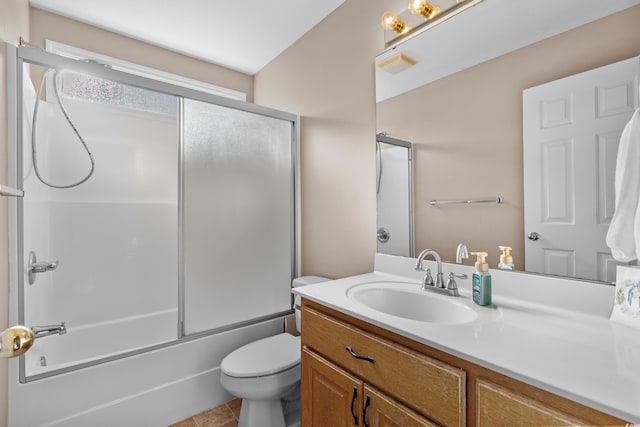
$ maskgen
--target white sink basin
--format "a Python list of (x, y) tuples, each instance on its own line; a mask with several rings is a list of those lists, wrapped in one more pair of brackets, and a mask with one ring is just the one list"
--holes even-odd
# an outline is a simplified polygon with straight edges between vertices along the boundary
[(424, 322), (442, 324), (460, 324), (472, 322), (478, 318), (478, 312), (457, 297), (445, 296), (421, 290), (420, 285), (403, 282), (374, 282), (353, 286), (347, 292), (348, 297), (374, 310), (398, 317)]

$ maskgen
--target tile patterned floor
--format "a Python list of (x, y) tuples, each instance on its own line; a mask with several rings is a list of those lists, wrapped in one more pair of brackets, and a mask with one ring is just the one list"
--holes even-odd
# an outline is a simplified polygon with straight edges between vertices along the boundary
[(241, 404), (241, 399), (235, 399), (212, 409), (193, 416), (178, 423), (172, 425), (169, 427), (237, 427)]

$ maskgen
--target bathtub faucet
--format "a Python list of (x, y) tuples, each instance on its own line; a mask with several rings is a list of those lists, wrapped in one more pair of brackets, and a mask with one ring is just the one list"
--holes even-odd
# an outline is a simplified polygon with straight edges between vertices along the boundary
[(65, 322), (60, 322), (62, 323), (58, 325), (38, 326), (30, 327), (33, 333), (35, 338), (38, 338), (56, 334), (61, 335), (66, 334), (67, 330), (66, 329)]

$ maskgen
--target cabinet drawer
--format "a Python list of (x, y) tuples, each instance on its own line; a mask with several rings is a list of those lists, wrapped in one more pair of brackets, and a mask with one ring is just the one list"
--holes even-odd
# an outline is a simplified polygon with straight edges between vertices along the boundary
[(376, 337), (366, 332), (345, 323), (334, 320), (305, 306), (302, 311), (303, 328), (302, 345), (306, 346), (372, 385), (397, 399), (405, 405), (443, 425), (450, 426), (464, 426), (466, 418), (465, 391), (465, 372), (420, 354), (404, 347)]
[(476, 392), (477, 398), (477, 427), (515, 426), (530, 426), (534, 425), (547, 426), (582, 426), (590, 424), (548, 407), (530, 398), (513, 392), (505, 388), (484, 380), (477, 380)]

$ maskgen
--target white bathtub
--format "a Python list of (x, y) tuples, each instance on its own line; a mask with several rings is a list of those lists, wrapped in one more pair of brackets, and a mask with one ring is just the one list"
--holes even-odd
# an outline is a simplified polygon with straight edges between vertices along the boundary
[(282, 332), (284, 322), (279, 319), (172, 345), (168, 347), (22, 384), (18, 380), (18, 361), (12, 358), (9, 363), (9, 425), (13, 427), (55, 426), (60, 427), (113, 427), (166, 426), (218, 405), (233, 398), (219, 384), (219, 365), (223, 358), (231, 351), (249, 342)]
[(25, 355), (25, 371), (27, 378), (57, 370), (89, 363), (164, 342), (168, 342), (176, 339), (177, 309), (170, 309), (154, 313), (76, 327), (67, 324), (67, 333), (62, 335), (53, 335), (36, 339), (33, 346)]

